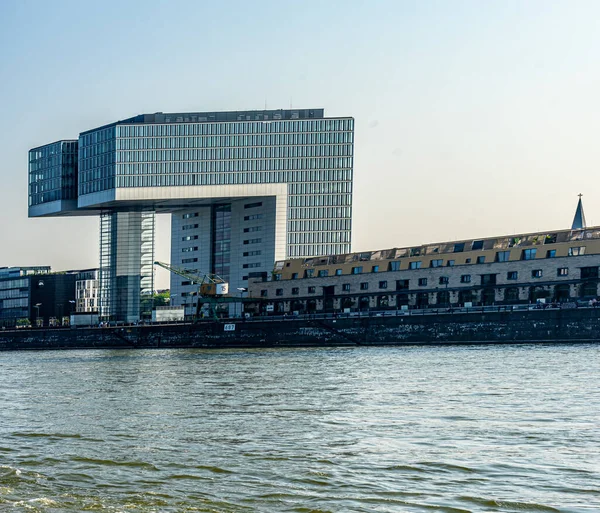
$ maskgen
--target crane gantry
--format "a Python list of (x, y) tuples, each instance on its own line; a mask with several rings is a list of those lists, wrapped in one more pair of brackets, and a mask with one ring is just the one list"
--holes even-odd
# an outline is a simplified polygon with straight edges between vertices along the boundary
[(212, 316), (217, 319), (216, 311), (213, 305), (220, 302), (227, 302), (228, 284), (225, 280), (216, 274), (204, 273), (196, 269), (183, 269), (155, 260), (154, 264), (190, 281), (190, 285), (198, 285), (196, 310), (195, 315), (195, 321), (199, 318), (201, 308), (204, 303), (208, 304), (209, 310)]

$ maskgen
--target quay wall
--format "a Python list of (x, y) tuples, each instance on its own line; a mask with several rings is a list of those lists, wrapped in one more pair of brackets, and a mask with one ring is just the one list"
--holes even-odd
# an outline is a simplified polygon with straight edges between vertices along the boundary
[(189, 324), (155, 325), (99, 328), (50, 328), (7, 330), (0, 331), (0, 350), (89, 349), (112, 348), (217, 348), (309, 346), (435, 344), (509, 343), (600, 342), (600, 308), (580, 308), (582, 309), (485, 312), (399, 316), (269, 320), (235, 321), (227, 326), (223, 323), (205, 322)]

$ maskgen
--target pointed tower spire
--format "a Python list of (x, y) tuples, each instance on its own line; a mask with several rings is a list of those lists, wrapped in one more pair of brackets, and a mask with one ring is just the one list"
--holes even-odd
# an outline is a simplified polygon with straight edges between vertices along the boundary
[(586, 228), (586, 222), (582, 204), (582, 193), (579, 194), (579, 199), (575, 215), (573, 221), (571, 230), (582, 229)]

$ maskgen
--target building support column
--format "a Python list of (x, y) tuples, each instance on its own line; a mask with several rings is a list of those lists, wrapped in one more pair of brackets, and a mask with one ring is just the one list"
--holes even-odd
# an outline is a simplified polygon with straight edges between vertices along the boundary
[(138, 322), (142, 317), (151, 315), (154, 286), (154, 267), (155, 212), (146, 210), (134, 212), (107, 212), (100, 215), (100, 315), (103, 320), (123, 322)]

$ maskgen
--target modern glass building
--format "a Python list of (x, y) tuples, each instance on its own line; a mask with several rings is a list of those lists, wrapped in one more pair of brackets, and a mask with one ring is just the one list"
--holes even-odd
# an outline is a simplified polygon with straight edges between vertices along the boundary
[[(141, 115), (81, 133), (78, 142), (66, 141), (30, 150), (30, 216), (77, 215), (101, 215), (101, 312), (104, 317), (120, 320), (139, 319), (142, 302), (153, 289), (151, 264), (154, 251), (154, 213), (172, 213), (171, 265), (222, 275), (233, 289), (247, 287), (248, 276), (272, 271), (273, 261), (280, 259), (346, 253), (350, 251), (351, 233), (354, 121), (351, 117), (325, 118), (323, 109), (159, 114)], [(171, 285), (174, 304), (194, 305), (194, 287), (174, 276)], [(51, 159), (57, 152), (56, 144), (79, 146), (75, 180), (67, 159)]]

